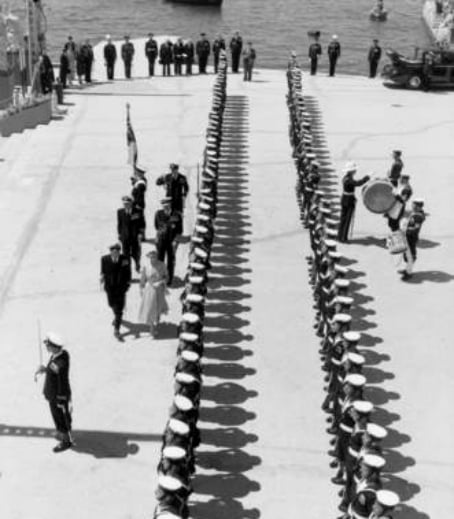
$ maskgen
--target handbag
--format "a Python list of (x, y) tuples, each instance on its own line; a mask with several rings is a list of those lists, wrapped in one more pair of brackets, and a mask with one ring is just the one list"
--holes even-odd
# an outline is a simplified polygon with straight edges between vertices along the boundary
[(404, 232), (400, 230), (393, 232), (388, 236), (387, 241), (387, 247), (391, 254), (401, 254), (406, 251), (408, 246), (406, 238)]

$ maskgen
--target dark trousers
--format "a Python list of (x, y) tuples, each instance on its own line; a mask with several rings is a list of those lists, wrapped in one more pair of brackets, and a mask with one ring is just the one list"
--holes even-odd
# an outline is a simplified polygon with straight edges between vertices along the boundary
[(349, 238), (349, 235), (355, 210), (355, 200), (348, 205), (342, 205), (338, 234), (338, 242), (347, 242)]
[(150, 77), (155, 75), (154, 74), (155, 58), (148, 58), (148, 72)]
[(199, 73), (201, 73), (205, 74), (206, 72), (207, 63), (208, 59), (208, 56), (204, 55), (200, 55), (198, 59), (199, 67)]
[(376, 60), (371, 60), (369, 63), (369, 77), (371, 78), (375, 78), (377, 73), (378, 63), (378, 61)]
[(163, 262), (167, 259), (168, 282), (169, 286), (171, 284), (173, 279), (174, 273), (175, 261), (175, 257), (173, 245), (173, 241), (166, 236), (159, 235), (157, 236), (156, 245), (158, 259)]
[(335, 75), (335, 71), (337, 62), (337, 57), (330, 57), (329, 60), (329, 76), (331, 76), (331, 77)]
[(162, 75), (165, 76), (170, 76), (171, 74), (170, 63), (163, 63), (162, 66)]
[(128, 79), (132, 78), (131, 77), (131, 73), (132, 61), (128, 60), (125, 60), (124, 63), (125, 77)]
[(244, 81), (251, 81), (252, 75), (253, 66), (253, 62), (251, 60), (245, 59), (244, 61), (243, 59), (244, 75)]
[(182, 62), (180, 61), (175, 61), (174, 66), (174, 74), (177, 75), (181, 75), (182, 73)]
[(186, 75), (192, 75), (192, 67), (193, 63), (192, 60), (186, 62)]
[(115, 329), (118, 330), (121, 324), (126, 298), (126, 292), (110, 291), (106, 291), (108, 303), (114, 314), (114, 322), (113, 324)]
[(66, 88), (67, 86), (67, 75), (66, 71), (60, 73), (60, 81), (62, 85), (63, 88)]
[(114, 71), (115, 63), (113, 62), (107, 62), (106, 65), (107, 80), (113, 80), (114, 78)]
[(91, 83), (92, 63), (93, 62), (87, 62), (85, 66), (85, 80), (87, 83)]
[(399, 230), (400, 226), (400, 218), (396, 219), (395, 219), (388, 217), (388, 226), (391, 232), (394, 232)]
[(216, 53), (214, 55), (214, 72), (217, 73), (218, 71), (219, 59), (219, 55), (220, 54)]
[(311, 58), (310, 67), (310, 73), (311, 75), (315, 75), (317, 72), (318, 60), (316, 56), (315, 58)]
[(52, 417), (57, 431), (66, 435), (70, 433), (71, 429), (72, 419), (69, 409), (69, 402), (65, 401), (49, 400), (49, 406)]
[(137, 237), (135, 239), (125, 240), (121, 240), (122, 247), (122, 251), (125, 256), (134, 260), (136, 268), (136, 270), (140, 270), (141, 250), (141, 245)]
[(420, 237), (414, 234), (407, 233), (406, 236), (407, 241), (409, 250), (412, 257), (413, 261), (416, 261), (417, 257), (417, 245), (419, 238)]
[(232, 53), (232, 72), (237, 73), (239, 70), (240, 57), (240, 53)]

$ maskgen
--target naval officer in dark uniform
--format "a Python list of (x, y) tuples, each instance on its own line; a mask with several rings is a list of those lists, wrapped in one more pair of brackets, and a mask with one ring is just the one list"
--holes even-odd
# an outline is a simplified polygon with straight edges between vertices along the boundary
[(335, 72), (337, 61), (341, 54), (341, 46), (338, 40), (338, 35), (333, 35), (330, 43), (329, 43), (327, 51), (329, 60), (329, 76), (332, 77), (335, 75)]
[(143, 212), (138, 208), (133, 206), (133, 199), (127, 195), (122, 198), (123, 204), (123, 208), (117, 210), (117, 228), (118, 238), (122, 245), (122, 252), (128, 259), (132, 258), (135, 262), (136, 272), (140, 272), (141, 248), (141, 243), (145, 227)]
[(377, 39), (374, 39), (372, 45), (369, 50), (368, 56), (369, 66), (369, 78), (375, 78), (377, 73), (378, 64), (381, 58), (382, 50)]
[(107, 34), (106, 39), (106, 43), (103, 49), (107, 78), (109, 80), (114, 80), (114, 75), (115, 64), (117, 57), (117, 53), (116, 46), (112, 42), (111, 36)]
[(206, 37), (205, 33), (200, 33), (201, 39), (196, 42), (196, 53), (198, 58), (199, 70), (199, 74), (205, 74), (208, 60), (210, 54), (211, 48), (210, 43)]
[(163, 262), (167, 259), (168, 287), (172, 284), (174, 274), (176, 241), (182, 233), (182, 221), (181, 214), (177, 211), (172, 211), (170, 198), (166, 198), (161, 201), (163, 207), (155, 212), (156, 247), (159, 260)]
[(183, 214), (185, 204), (185, 200), (189, 192), (189, 188), (186, 176), (179, 172), (179, 166), (176, 164), (170, 164), (170, 168), (171, 172), (165, 175), (159, 176), (155, 184), (159, 186), (164, 185), (166, 189), (166, 197), (171, 198), (171, 208), (172, 212), (177, 211)]
[(107, 295), (108, 303), (114, 314), (114, 319), (113, 324), (115, 337), (120, 338), (120, 332), (119, 332), (126, 300), (126, 294), (129, 288), (131, 280), (131, 271), (129, 258), (120, 253), (121, 248), (120, 244), (115, 244), (110, 247), (110, 254), (102, 256), (101, 261), (101, 269), (100, 282)]
[(359, 180), (355, 180), (354, 176), (357, 170), (357, 165), (351, 162), (346, 165), (344, 172), (345, 174), (342, 181), (343, 189), (341, 200), (341, 214), (339, 226), (338, 237), (339, 242), (348, 243), (349, 235), (353, 220), (356, 203), (355, 192), (355, 188), (364, 184), (371, 178), (367, 175)]
[(125, 78), (130, 80), (131, 76), (131, 71), (135, 50), (133, 43), (130, 40), (129, 36), (125, 36), (125, 41), (121, 47), (121, 55), (124, 62)]
[(154, 76), (154, 70), (155, 62), (157, 58), (158, 54), (158, 46), (157, 42), (154, 38), (154, 35), (151, 33), (148, 34), (148, 39), (145, 44), (145, 55), (148, 61), (148, 71), (149, 77)]
[(317, 71), (318, 62), (318, 58), (322, 53), (322, 48), (319, 42), (318, 37), (316, 37), (316, 40), (310, 45), (308, 54), (310, 59), (310, 71), (311, 75), (316, 75)]
[(67, 351), (63, 349), (63, 341), (56, 333), (48, 333), (44, 341), (50, 356), (47, 366), (41, 365), (36, 372), (36, 375), (44, 373), (45, 377), (43, 392), (45, 398), (48, 402), (51, 413), (57, 432), (57, 436), (60, 441), (52, 450), (56, 453), (61, 452), (70, 448), (73, 444), (71, 436), (72, 419), (70, 410), (71, 396), (71, 389), (69, 379), (70, 357)]

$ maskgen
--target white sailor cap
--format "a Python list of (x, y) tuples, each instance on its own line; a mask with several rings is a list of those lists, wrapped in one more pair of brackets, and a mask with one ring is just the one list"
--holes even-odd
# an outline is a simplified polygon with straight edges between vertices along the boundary
[(344, 275), (346, 275), (348, 271), (348, 268), (345, 267), (337, 264), (335, 265), (334, 266), (334, 270), (338, 273)]
[(355, 387), (361, 387), (365, 385), (366, 383), (366, 378), (364, 375), (358, 374), (350, 374), (346, 376), (344, 380), (344, 384), (348, 383), (349, 384)]
[(319, 212), (325, 215), (331, 215), (332, 212), (330, 208), (326, 207), (321, 207), (320, 209), (319, 207)]
[(327, 193), (323, 190), (319, 188), (315, 190), (315, 194), (320, 197), (322, 197), (326, 196)]
[(208, 203), (204, 202), (199, 202), (198, 207), (199, 208), (203, 210), (210, 210), (211, 208), (211, 207)]
[(353, 407), (358, 413), (363, 414), (370, 414), (373, 410), (374, 405), (370, 402), (365, 400), (357, 400), (353, 402)]
[(333, 298), (333, 303), (343, 304), (344, 305), (351, 305), (353, 302), (353, 298), (349, 296), (342, 296), (338, 295)]
[(203, 244), (204, 242), (203, 238), (199, 236), (191, 236), (191, 242), (199, 244)]
[[(338, 233), (338, 231), (334, 229), (330, 228), (325, 228), (325, 231), (324, 231), (327, 236), (336, 237), (337, 237)], [(324, 213), (327, 210), (323, 210)]]
[(207, 147), (206, 152), (206, 154), (210, 157), (216, 157), (218, 153), (216, 153), (218, 152)]
[(372, 468), (374, 468), (381, 469), (385, 464), (385, 460), (383, 457), (373, 454), (365, 454), (362, 460), (363, 463)]
[(213, 132), (210, 132), (207, 136), (207, 142), (212, 143), (217, 143), (218, 139), (216, 135), (213, 135)]
[(312, 152), (307, 152), (306, 155), (307, 158), (310, 159), (314, 159), (316, 158), (316, 154)]
[(342, 258), (342, 256), (340, 252), (333, 250), (329, 250), (327, 253), (328, 257), (332, 259), (338, 259)]
[(331, 249), (336, 248), (337, 244), (338, 243), (334, 240), (330, 239), (325, 239), (324, 242), (327, 248)]
[(44, 342), (48, 342), (57, 347), (63, 347), (64, 343), (64, 342), (61, 336), (56, 333), (52, 332), (48, 332), (45, 337), (45, 338)]
[(189, 276), (188, 279), (191, 284), (201, 284), (204, 282), (204, 278), (201, 276)]
[(425, 201), (423, 198), (414, 198), (413, 201), (413, 203), (420, 205), (424, 205)]
[(165, 475), (161, 473), (161, 474), (158, 475), (158, 482), (159, 486), (166, 490), (172, 491), (176, 491), (181, 489), (184, 486), (182, 482), (176, 478), (171, 476)]
[(211, 221), (211, 217), (209, 215), (201, 214), (197, 214), (196, 216), (196, 220), (200, 220), (206, 222), (207, 222)]
[(213, 189), (205, 187), (207, 188), (202, 188), (200, 191), (201, 194), (211, 194)]
[(348, 361), (347, 360), (353, 364), (360, 366), (361, 366), (365, 363), (365, 359), (363, 355), (352, 352), (350, 352), (345, 355), (344, 361)]
[(206, 269), (206, 267), (204, 264), (197, 262), (193, 261), (195, 262), (190, 262), (189, 265), (190, 268), (196, 270), (201, 271)]
[(325, 218), (325, 220), (324, 221), (327, 226), (336, 227), (338, 226), (338, 221), (336, 219), (330, 218)]
[(333, 322), (345, 324), (350, 323), (352, 319), (351, 315), (343, 313), (336, 313), (333, 317)]
[(202, 249), (198, 247), (197, 246), (194, 250), (195, 257), (196, 256), (200, 258), (206, 259), (208, 257), (208, 253), (206, 252)]
[(156, 519), (181, 519), (181, 516), (168, 511), (165, 511), (161, 512), (157, 512)]
[(188, 332), (181, 332), (179, 336), (180, 339), (187, 342), (197, 342), (199, 339), (199, 335), (194, 333)]
[(201, 234), (206, 234), (208, 233), (208, 229), (204, 226), (200, 225), (195, 225), (195, 231)]
[(374, 423), (368, 423), (366, 429), (367, 433), (372, 437), (380, 440), (384, 439), (387, 435), (388, 434), (385, 428), (381, 426)]
[(184, 301), (187, 302), (191, 303), (200, 304), (204, 302), (204, 298), (203, 296), (199, 294), (190, 293), (185, 296)]
[(214, 198), (212, 196), (205, 194), (201, 194), (201, 196), (202, 200), (208, 202), (208, 203), (212, 203), (214, 202)]
[(342, 171), (345, 173), (356, 171), (357, 171), (357, 166), (355, 162), (351, 161), (346, 163)]
[(216, 178), (216, 175), (214, 171), (209, 167), (207, 167), (203, 170), (202, 175), (203, 176), (207, 176), (213, 178), (213, 179)]
[(350, 283), (350, 281), (349, 280), (341, 279), (336, 279), (335, 278), (334, 283), (337, 288), (345, 288), (349, 287)]
[(183, 350), (181, 353), (181, 358), (187, 362), (197, 362), (200, 360), (200, 356), (195, 352), (190, 350)]
[(200, 316), (195, 313), (191, 312), (187, 312), (182, 315), (182, 320), (188, 323), (193, 324), (200, 322)]
[(194, 407), (193, 402), (188, 398), (184, 396), (180, 395), (176, 395), (174, 398), (174, 403), (177, 408), (178, 409), (182, 411), (189, 411), (193, 409)]
[(162, 452), (162, 456), (168, 459), (175, 460), (180, 460), (185, 458), (186, 456), (186, 451), (182, 447), (174, 446), (167, 446), (163, 448)]
[(168, 426), (171, 431), (177, 434), (184, 436), (188, 435), (190, 431), (190, 429), (189, 425), (185, 422), (177, 419), (171, 418), (170, 420), (169, 418)]
[(400, 501), (399, 496), (395, 492), (388, 490), (378, 490), (376, 494), (376, 498), (378, 503), (382, 505), (383, 507), (390, 508), (394, 507), (398, 505)]
[(188, 373), (184, 372), (177, 372), (174, 377), (176, 382), (183, 384), (191, 384), (196, 382), (199, 383), (199, 379), (192, 375)]
[(343, 338), (348, 342), (355, 343), (359, 342), (361, 336), (359, 335), (361, 334), (355, 331), (347, 331), (343, 333)]

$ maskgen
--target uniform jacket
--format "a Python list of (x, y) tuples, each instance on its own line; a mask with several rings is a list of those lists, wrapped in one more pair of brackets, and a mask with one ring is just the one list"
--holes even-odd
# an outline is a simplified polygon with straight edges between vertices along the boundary
[(196, 53), (198, 57), (208, 57), (210, 54), (210, 50), (211, 50), (210, 46), (210, 42), (207, 40), (198, 40), (196, 44)]
[(161, 209), (155, 212), (155, 218), (154, 222), (156, 231), (157, 231), (158, 239), (163, 239), (173, 241), (177, 234), (181, 234), (182, 228), (182, 223), (181, 214), (177, 212), (173, 212), (169, 215), (165, 210)]
[(348, 207), (355, 204), (356, 197), (354, 196), (355, 188), (360, 186), (364, 184), (368, 181), (370, 177), (366, 176), (359, 180), (355, 180), (351, 175), (345, 175), (342, 182), (343, 184), (343, 191), (341, 201), (341, 205), (344, 207)]
[(213, 53), (218, 56), (221, 50), (225, 50), (226, 46), (225, 44), (225, 40), (221, 38), (222, 39), (218, 39), (214, 40), (212, 47)]
[(185, 44), (185, 50), (186, 58), (187, 62), (191, 63), (193, 61), (195, 52), (194, 45), (192, 42), (189, 42)]
[(329, 57), (332, 58), (337, 59), (341, 54), (341, 46), (339, 42), (337, 41), (333, 41), (329, 43), (327, 51)]
[(173, 58), (172, 45), (166, 42), (160, 46), (159, 55), (160, 60), (161, 64), (169, 64), (171, 63)]
[(93, 62), (94, 58), (93, 49), (91, 45), (89, 44), (83, 44), (80, 49), (80, 53), (83, 57), (85, 63), (90, 64)]
[(415, 237), (419, 237), (419, 233), (423, 224), (425, 220), (425, 215), (423, 211), (413, 211), (409, 214), (408, 221), (406, 230), (406, 234)]
[(381, 47), (373, 45), (373, 46), (370, 47), (368, 55), (368, 60), (370, 61), (374, 61), (378, 62), (380, 60), (382, 51)]
[(158, 45), (155, 39), (149, 39), (145, 44), (145, 54), (148, 59), (154, 61), (156, 58), (158, 54)]
[(122, 59), (125, 61), (132, 61), (135, 51), (135, 50), (134, 46), (132, 42), (123, 43), (121, 47), (121, 51)]
[(146, 204), (145, 199), (145, 195), (147, 187), (147, 182), (145, 178), (141, 179), (133, 179), (133, 185), (131, 193), (135, 206), (141, 209), (145, 209)]
[(180, 43), (176, 43), (173, 47), (173, 57), (175, 62), (178, 63), (182, 63), (184, 58), (185, 48), (184, 44), (181, 41)]
[(113, 63), (116, 61), (117, 57), (117, 53), (116, 46), (112, 43), (107, 43), (104, 47), (104, 59), (109, 63)]
[(308, 54), (311, 59), (317, 59), (319, 55), (323, 54), (322, 53), (322, 48), (320, 44), (318, 43), (312, 43), (309, 48), (309, 52)]
[(389, 178), (395, 180), (399, 179), (401, 173), (404, 166), (403, 161), (399, 158), (395, 159), (391, 167), (389, 174)]
[(242, 38), (243, 37), (240, 36), (236, 37), (232, 37), (231, 41), (230, 42), (230, 49), (233, 55), (234, 54), (241, 54), (243, 43)]
[(187, 196), (189, 189), (186, 177), (183, 174), (179, 173), (175, 177), (170, 173), (159, 177), (156, 182), (157, 185), (165, 185), (166, 189), (166, 196), (172, 198), (172, 209), (175, 209), (175, 206), (178, 206), (177, 209), (182, 210), (183, 198)]
[(255, 63), (254, 62), (256, 58), (256, 54), (255, 49), (251, 47), (248, 47), (244, 49), (243, 54), (243, 60), (251, 63)]
[(145, 223), (141, 211), (134, 208), (128, 214), (124, 208), (122, 208), (117, 210), (117, 231), (120, 241), (126, 241), (137, 240), (138, 236), (145, 227)]
[(66, 400), (70, 400), (71, 396), (71, 390), (69, 380), (70, 357), (67, 351), (63, 349), (52, 355), (46, 368), (46, 373), (43, 391), (45, 398), (49, 401), (54, 401), (58, 399)]
[(129, 287), (131, 279), (131, 271), (129, 259), (121, 253), (118, 260), (115, 264), (110, 254), (102, 256), (101, 261), (101, 274), (104, 284), (104, 288), (106, 292), (125, 293)]

